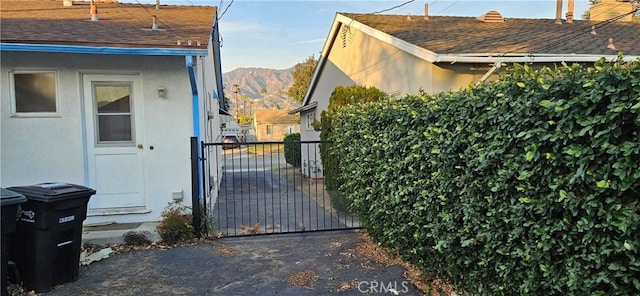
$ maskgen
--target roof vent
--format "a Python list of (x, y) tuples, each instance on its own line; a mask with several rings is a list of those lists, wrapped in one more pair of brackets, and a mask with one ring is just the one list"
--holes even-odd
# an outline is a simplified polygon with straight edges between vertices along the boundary
[(503, 17), (498, 11), (492, 10), (476, 18), (479, 20), (483, 22), (491, 23), (498, 22), (504, 22), (504, 18)]

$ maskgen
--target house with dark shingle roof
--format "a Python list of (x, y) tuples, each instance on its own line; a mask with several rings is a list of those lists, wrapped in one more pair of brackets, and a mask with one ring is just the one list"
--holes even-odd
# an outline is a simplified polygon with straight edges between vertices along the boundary
[[(184, 199), (188, 205), (192, 195), (190, 173), (190, 137), (194, 136), (204, 141), (215, 141), (220, 133), (219, 106), (224, 106), (222, 89), (217, 14), (217, 7), (137, 4), (126, 4), (115, 1), (96, 1), (94, 6), (89, 1), (3, 0), (0, 6), (0, 45), (1, 181), (1, 187), (30, 185), (46, 182), (66, 182), (90, 187), (98, 191), (89, 201), (86, 223), (156, 221), (168, 203)], [(217, 169), (211, 167), (209, 180), (217, 180)], [(196, 192), (203, 199), (204, 192)], [(216, 188), (214, 183), (205, 188)]]
[[(574, 20), (570, 23), (552, 19), (526, 19), (504, 18), (499, 12), (491, 11), (478, 17), (384, 15), (370, 14), (337, 13), (335, 17), (308, 90), (301, 107), (291, 110), (291, 114), (300, 113), (301, 141), (319, 141), (319, 132), (314, 130), (312, 124), (328, 106), (330, 96), (336, 86), (354, 85), (373, 86), (391, 95), (400, 97), (409, 94), (416, 94), (421, 90), (430, 94), (463, 88), (483, 80), (494, 79), (502, 68), (512, 63), (526, 63), (536, 67), (562, 63), (592, 63), (603, 57), (609, 60), (617, 59), (619, 53), (623, 53), (628, 61), (640, 58), (640, 23), (625, 21), (632, 18), (622, 18), (617, 21), (596, 21)], [(303, 164), (309, 157), (319, 159), (319, 155), (302, 155)], [(634, 14), (630, 8), (625, 14)]]
[(299, 125), (294, 115), (290, 115), (287, 110), (255, 110), (252, 123), (256, 138), (257, 141), (282, 141), (286, 135), (299, 132)]

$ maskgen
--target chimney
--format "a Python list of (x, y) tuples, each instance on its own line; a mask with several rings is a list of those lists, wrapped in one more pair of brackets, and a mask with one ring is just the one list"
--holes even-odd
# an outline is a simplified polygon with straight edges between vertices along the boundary
[(558, 24), (562, 24), (562, 7), (563, 1), (561, 0), (557, 0), (556, 11), (556, 18), (555, 23)]
[(609, 49), (616, 50), (616, 48), (613, 42), (613, 38), (610, 37), (609, 40), (607, 48)]
[(566, 22), (570, 24), (573, 23), (574, 17), (574, 0), (568, 0), (568, 10), (566, 14)]
[(93, 0), (92, 0), (90, 5), (90, 9), (91, 21), (98, 21), (99, 19), (99, 17), (97, 7), (94, 2)]
[(156, 0), (156, 2), (155, 9), (158, 10), (160, 9), (160, 0)]
[(424, 18), (425, 20), (429, 20), (428, 7), (428, 3), (425, 3), (424, 6)]

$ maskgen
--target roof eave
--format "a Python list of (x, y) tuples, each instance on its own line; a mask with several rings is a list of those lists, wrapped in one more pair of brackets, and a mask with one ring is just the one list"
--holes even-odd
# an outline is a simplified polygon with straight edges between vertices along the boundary
[(313, 102), (312, 102), (307, 105), (303, 105), (297, 108), (288, 111), (288, 114), (292, 114), (291, 115), (303, 112), (303, 111), (307, 111), (316, 108), (318, 103), (319, 102), (315, 101)]
[(61, 53), (99, 54), (133, 55), (173, 56), (205, 56), (208, 54), (207, 49), (193, 48), (194, 49), (176, 48), (134, 48), (112, 47), (93, 47), (85, 46), (63, 45), (39, 44), (9, 43), (4, 43), (0, 43), (0, 51), (11, 51), (34, 52)]
[[(473, 56), (465, 54), (438, 54), (432, 62), (437, 63), (493, 63), (497, 62), (512, 63), (530, 63), (534, 62), (539, 63), (566, 62), (595, 62), (602, 58), (609, 60), (618, 60), (618, 54), (601, 55), (589, 54), (529, 54), (517, 56)], [(636, 60), (639, 56), (629, 55), (631, 56), (624, 56), (623, 60), (627, 61)]]

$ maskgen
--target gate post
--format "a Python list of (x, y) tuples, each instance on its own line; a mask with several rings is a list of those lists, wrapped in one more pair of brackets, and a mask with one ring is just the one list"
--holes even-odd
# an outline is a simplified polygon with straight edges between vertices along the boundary
[(199, 157), (198, 137), (190, 137), (191, 165), (191, 175), (192, 207), (192, 214), (193, 220), (192, 222), (194, 229), (195, 234), (197, 238), (201, 238), (201, 231), (200, 226), (201, 226), (199, 190), (199, 174), (198, 170), (199, 162), (200, 158)]

